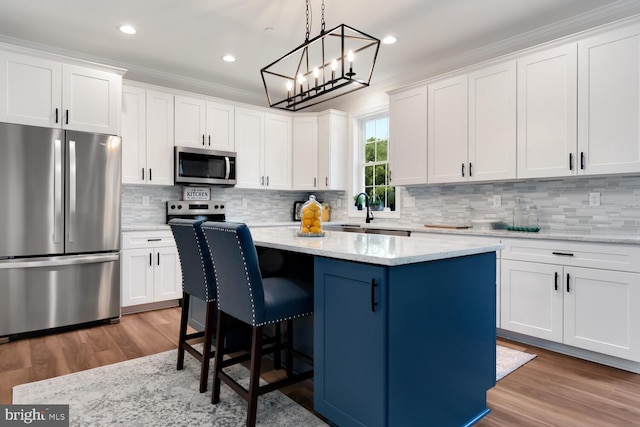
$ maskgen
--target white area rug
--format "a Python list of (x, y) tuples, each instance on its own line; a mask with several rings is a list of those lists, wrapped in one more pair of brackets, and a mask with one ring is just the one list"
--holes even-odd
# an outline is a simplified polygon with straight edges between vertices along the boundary
[[(211, 391), (199, 394), (199, 363), (187, 354), (183, 371), (176, 371), (176, 349), (154, 355), (37, 382), (19, 385), (13, 388), (13, 404), (70, 404), (70, 426), (113, 426), (117, 425), (134, 426), (204, 426), (229, 427), (243, 426), (246, 418), (246, 402), (224, 384), (221, 388), (221, 402), (215, 406), (210, 403)], [(280, 392), (276, 391), (259, 397), (257, 426), (300, 427), (326, 426), (325, 423)], [(496, 379), (501, 379), (536, 356), (497, 345), (497, 360)], [(235, 366), (225, 370), (236, 378), (247, 378), (249, 371), (242, 367)]]

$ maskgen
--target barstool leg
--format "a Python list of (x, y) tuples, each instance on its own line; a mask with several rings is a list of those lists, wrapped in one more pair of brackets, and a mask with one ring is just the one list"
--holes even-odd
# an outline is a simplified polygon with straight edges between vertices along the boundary
[(221, 381), (219, 375), (222, 369), (222, 362), (225, 351), (224, 345), (226, 332), (224, 322), (225, 324), (225, 314), (220, 310), (218, 310), (216, 334), (215, 344), (216, 348), (216, 356), (214, 360), (213, 388), (211, 402), (216, 405), (220, 400), (220, 393)]
[[(281, 351), (277, 350), (274, 354), (273, 358), (274, 362), (274, 369), (279, 371), (282, 367), (281, 358)], [(277, 346), (281, 346), (281, 322), (280, 324), (279, 322), (275, 324), (274, 332), (275, 330), (275, 341)]]
[(183, 299), (181, 315), (179, 335), (179, 340), (177, 362), (177, 370), (182, 370), (184, 367), (184, 359), (185, 351), (184, 344), (186, 340), (186, 332), (187, 328), (188, 316), (190, 301), (190, 296), (187, 292), (183, 292)]
[(210, 361), (212, 353), (211, 349), (212, 341), (212, 335), (214, 327), (216, 301), (206, 303), (205, 329), (204, 332), (203, 357), (201, 366), (200, 385), (200, 392), (202, 393), (207, 390), (208, 377), (209, 371)]
[(286, 333), (286, 344), (285, 357), (286, 371), (287, 377), (291, 377), (293, 374), (293, 322), (290, 318), (287, 322)]
[(256, 423), (257, 407), (259, 392), (259, 386), (261, 366), (262, 351), (263, 327), (254, 327), (253, 330), (251, 356), (250, 377), (247, 416), (247, 427), (254, 427)]

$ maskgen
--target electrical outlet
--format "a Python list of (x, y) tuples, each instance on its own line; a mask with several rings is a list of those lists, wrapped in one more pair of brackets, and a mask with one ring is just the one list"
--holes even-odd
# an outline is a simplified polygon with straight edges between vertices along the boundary
[(502, 203), (501, 200), (501, 195), (494, 195), (493, 198), (493, 207), (500, 207)]
[(415, 197), (411, 197), (407, 196), (403, 198), (403, 206), (406, 207), (415, 207)]
[(143, 196), (142, 199), (142, 205), (144, 206), (148, 206), (149, 204), (149, 196)]
[(248, 206), (248, 202), (247, 198), (242, 198), (242, 207), (246, 207)]
[(601, 205), (601, 193), (599, 192), (592, 192), (590, 193), (589, 194), (589, 206), (596, 207)]

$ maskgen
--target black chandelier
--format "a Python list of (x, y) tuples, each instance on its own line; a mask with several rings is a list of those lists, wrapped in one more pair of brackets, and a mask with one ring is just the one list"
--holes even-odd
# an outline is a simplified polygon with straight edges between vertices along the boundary
[(306, 29), (305, 42), (290, 52), (262, 69), (261, 74), (270, 107), (291, 111), (297, 111), (369, 86), (379, 47), (380, 40), (344, 24), (339, 25), (329, 31), (325, 31), (324, 9), (324, 0), (322, 2), (321, 34), (310, 40), (309, 15), (310, 17), (309, 0), (306, 0)]

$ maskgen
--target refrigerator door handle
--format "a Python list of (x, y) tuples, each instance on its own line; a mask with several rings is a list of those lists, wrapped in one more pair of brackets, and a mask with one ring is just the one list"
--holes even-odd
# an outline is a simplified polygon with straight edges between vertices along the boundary
[(76, 199), (76, 169), (77, 165), (76, 158), (76, 142), (71, 140), (70, 139), (68, 148), (69, 148), (69, 213), (68, 230), (68, 242), (74, 242), (76, 230), (75, 229), (77, 208)]
[(63, 162), (62, 155), (62, 142), (59, 138), (54, 141), (54, 219), (53, 239), (54, 243), (60, 243), (62, 238), (64, 221), (63, 214), (63, 171), (62, 166)]
[(97, 263), (101, 263), (113, 261), (117, 261), (119, 258), (119, 253), (110, 253), (108, 254), (84, 255), (63, 256), (33, 259), (35, 258), (30, 258), (15, 260), (16, 259), (4, 260), (0, 260), (0, 270), (18, 268), (32, 268), (58, 266), (73, 265)]

